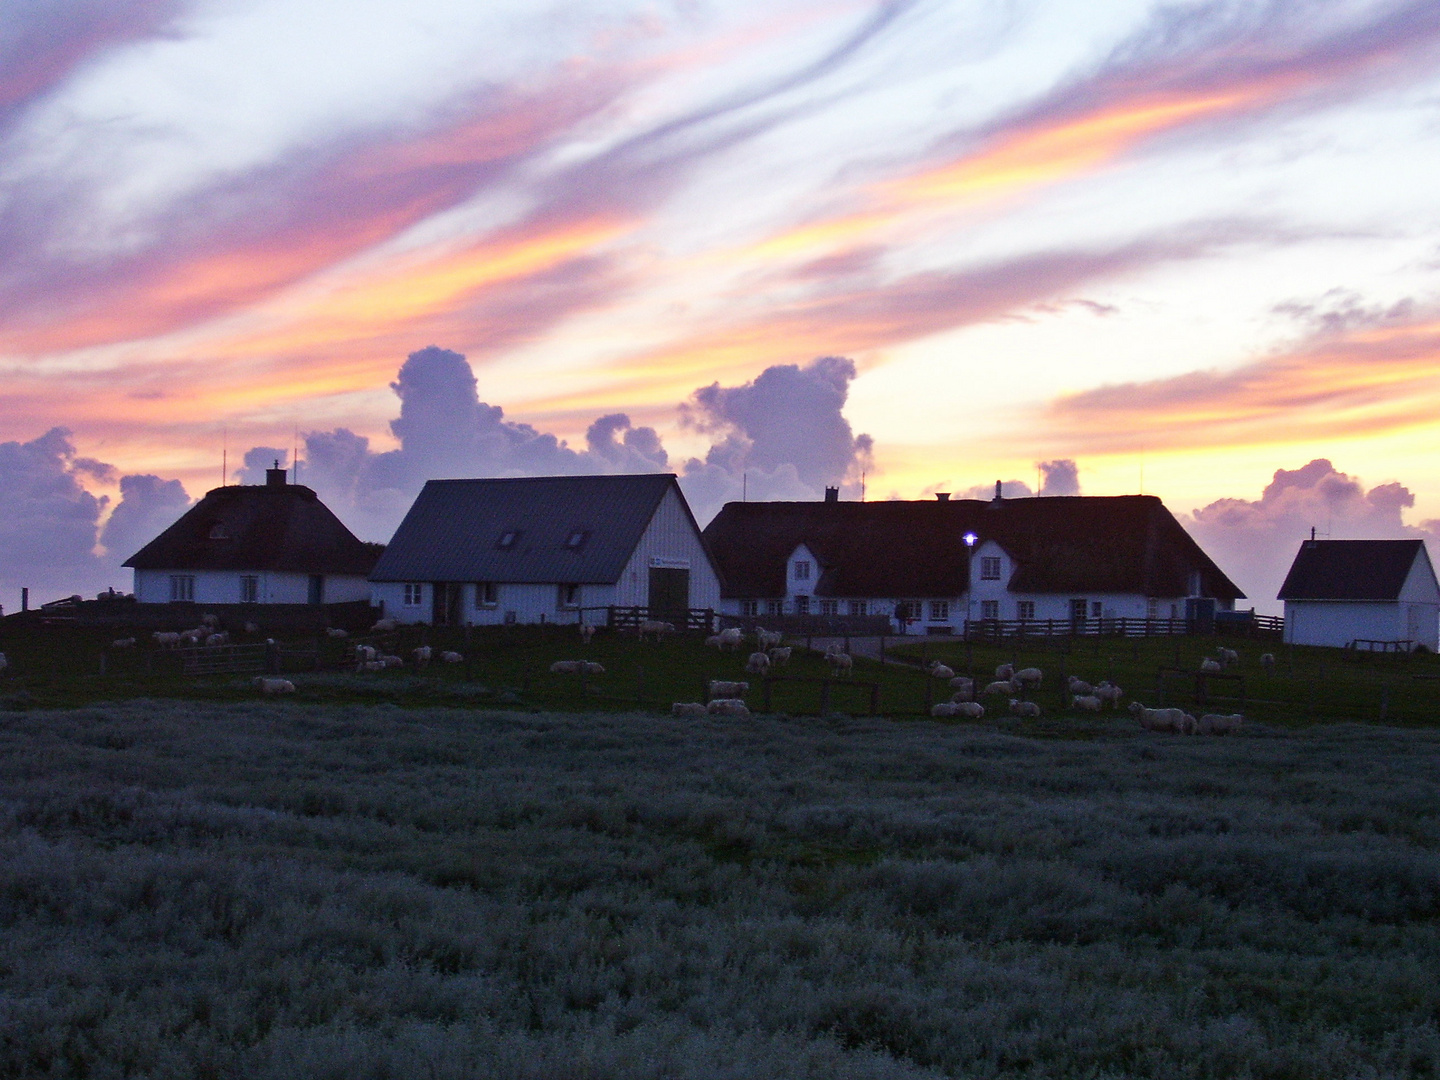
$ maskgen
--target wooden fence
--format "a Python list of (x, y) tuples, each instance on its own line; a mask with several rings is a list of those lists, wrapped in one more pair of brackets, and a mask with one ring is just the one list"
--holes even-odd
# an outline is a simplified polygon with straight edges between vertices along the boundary
[(1280, 638), (1283, 633), (1283, 618), (1257, 615), (1250, 619), (1221, 622), (1209, 620), (1109, 618), (1025, 620), (967, 620), (960, 636), (965, 640), (992, 643), (1030, 638), (1109, 637), (1164, 637), (1214, 633), (1253, 638)]
[(689, 608), (684, 614), (645, 607), (624, 607), (612, 606), (607, 609), (607, 624), (611, 629), (621, 631), (628, 630), (638, 632), (641, 623), (648, 621), (668, 622), (674, 625), (677, 632), (711, 634), (716, 623), (716, 614), (713, 609)]

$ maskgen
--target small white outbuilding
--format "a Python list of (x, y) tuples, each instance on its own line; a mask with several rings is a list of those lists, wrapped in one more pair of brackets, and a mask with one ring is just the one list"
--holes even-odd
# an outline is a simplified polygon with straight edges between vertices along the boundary
[(1376, 643), (1407, 648), (1422, 646), (1434, 652), (1440, 647), (1440, 585), (1422, 540), (1311, 540), (1303, 542), (1277, 598), (1284, 601), (1284, 640), (1291, 644), (1343, 647), (1359, 641), (1362, 647), (1377, 647)]

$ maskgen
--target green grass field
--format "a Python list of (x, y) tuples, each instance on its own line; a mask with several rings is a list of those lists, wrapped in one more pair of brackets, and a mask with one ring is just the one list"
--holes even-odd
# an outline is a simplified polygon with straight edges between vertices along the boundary
[(981, 725), (810, 718), (682, 722), (640, 713), (563, 713), (293, 701), (214, 702), (168, 699), (64, 709), (0, 709), (0, 1076), (296, 1079), (497, 1077), (566, 1080), (806, 1078), (1250, 1078), (1310, 1080), (1440, 1076), (1440, 733), (1392, 726), (1252, 726), (1233, 739), (1142, 734), (1128, 718), (1089, 723), (1085, 740), (1025, 737)]

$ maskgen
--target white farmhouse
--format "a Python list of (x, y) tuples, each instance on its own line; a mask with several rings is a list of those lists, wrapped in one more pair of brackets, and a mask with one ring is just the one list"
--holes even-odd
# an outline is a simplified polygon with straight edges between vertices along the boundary
[(692, 608), (719, 609), (720, 583), (700, 531), (673, 474), (434, 480), (427, 482), (371, 574), (372, 602), (400, 622), (445, 625), (569, 622), (603, 623), (609, 606), (648, 608), (654, 617), (674, 621)]
[(1403, 648), (1421, 646), (1436, 652), (1440, 636), (1440, 585), (1422, 540), (1313, 540), (1304, 541), (1277, 597), (1285, 603), (1284, 639), (1293, 644), (1344, 647), (1354, 642), (1385, 643)]
[(123, 564), (134, 569), (134, 595), (139, 603), (254, 604), (331, 604), (366, 600), (369, 594), (368, 576), (381, 547), (359, 541), (307, 486), (288, 484), (284, 468), (267, 469), (265, 485), (231, 485), (213, 489), (161, 534)]

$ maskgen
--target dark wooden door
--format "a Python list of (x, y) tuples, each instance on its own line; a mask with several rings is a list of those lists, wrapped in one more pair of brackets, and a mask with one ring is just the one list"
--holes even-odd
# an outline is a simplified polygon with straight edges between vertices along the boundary
[(649, 607), (652, 618), (675, 622), (678, 627), (688, 615), (690, 574), (689, 569), (651, 567), (649, 571)]
[(437, 582), (432, 584), (432, 626), (458, 626), (462, 620), (463, 589), (461, 583), (449, 582)]

